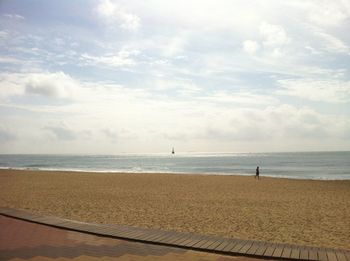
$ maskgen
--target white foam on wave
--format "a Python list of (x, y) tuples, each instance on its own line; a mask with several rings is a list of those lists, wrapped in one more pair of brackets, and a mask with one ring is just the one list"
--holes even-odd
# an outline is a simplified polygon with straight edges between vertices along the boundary
[[(231, 173), (209, 172), (203, 172), (199, 173), (193, 172), (177, 172), (166, 170), (145, 170), (139, 167), (135, 167), (131, 169), (93, 169), (71, 168), (39, 168), (17, 167), (0, 167), (0, 169), (11, 170), (31, 170), (48, 171), (71, 172), (78, 172), (87, 173), (91, 172), (96, 173), (113, 173), (117, 174), (119, 173), (142, 174), (153, 174), (151, 173), (160, 174), (166, 174), (197, 175), (208, 175), (231, 176), (249, 176), (254, 177), (254, 174), (246, 173)], [(260, 175), (260, 178), (268, 177), (273, 178), (291, 179), (304, 180), (323, 180), (327, 181), (346, 180), (350, 180), (350, 175), (345, 174), (343, 175), (316, 176), (307, 176), (289, 175), (269, 174)]]

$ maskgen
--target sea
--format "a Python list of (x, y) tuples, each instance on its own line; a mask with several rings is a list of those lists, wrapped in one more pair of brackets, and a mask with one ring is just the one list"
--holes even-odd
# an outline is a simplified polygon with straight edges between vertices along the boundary
[(10, 155), (0, 154), (0, 169), (52, 170), (67, 171), (74, 171), (110, 173), (125, 172), (137, 174), (138, 173), (172, 173), (187, 174), (210, 175), (254, 175), (256, 167), (260, 166), (260, 176), (299, 179), (332, 180), (350, 180), (350, 151), (344, 151), (340, 152), (295, 152), (273, 153), (194, 153), (158, 154), (130, 154), (108, 155)]

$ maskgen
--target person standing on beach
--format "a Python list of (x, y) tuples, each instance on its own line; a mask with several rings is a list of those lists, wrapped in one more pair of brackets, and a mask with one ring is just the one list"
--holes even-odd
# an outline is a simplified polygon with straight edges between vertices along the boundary
[(259, 170), (259, 166), (257, 166), (256, 171), (255, 179), (256, 178), (260, 179), (259, 178), (259, 174), (260, 174)]

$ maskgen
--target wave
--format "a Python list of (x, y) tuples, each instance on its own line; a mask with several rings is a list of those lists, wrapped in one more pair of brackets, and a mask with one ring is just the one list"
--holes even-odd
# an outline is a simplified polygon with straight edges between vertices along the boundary
[[(207, 175), (230, 176), (249, 176), (254, 177), (254, 174), (242, 173), (233, 173), (211, 172), (203, 172), (199, 173), (195, 172), (177, 171), (163, 170), (145, 170), (139, 167), (135, 168), (127, 169), (93, 169), (71, 168), (67, 168), (37, 167), (0, 167), (0, 169), (9, 170), (31, 170), (48, 171), (71, 172), (96, 173), (113, 173), (117, 174), (119, 173), (142, 174), (153, 174), (151, 173), (160, 174), (169, 174), (192, 175)], [(290, 175), (286, 174), (282, 175), (276, 174), (266, 174), (264, 175), (260, 175), (260, 178), (268, 177), (269, 178), (294, 179), (301, 180), (324, 180), (328, 181), (345, 180), (350, 180), (350, 176), (345, 174), (343, 175), (316, 176)]]

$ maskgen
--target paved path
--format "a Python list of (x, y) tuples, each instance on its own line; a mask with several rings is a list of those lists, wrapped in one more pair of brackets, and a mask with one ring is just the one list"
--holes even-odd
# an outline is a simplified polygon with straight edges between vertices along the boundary
[(131, 260), (135, 261), (140, 260), (170, 260), (231, 261), (252, 261), (257, 259), (242, 257), (233, 257), (172, 247), (141, 243), (104, 237), (62, 229), (25, 221), (9, 217), (0, 216), (0, 261), (15, 260), (92, 260)]

